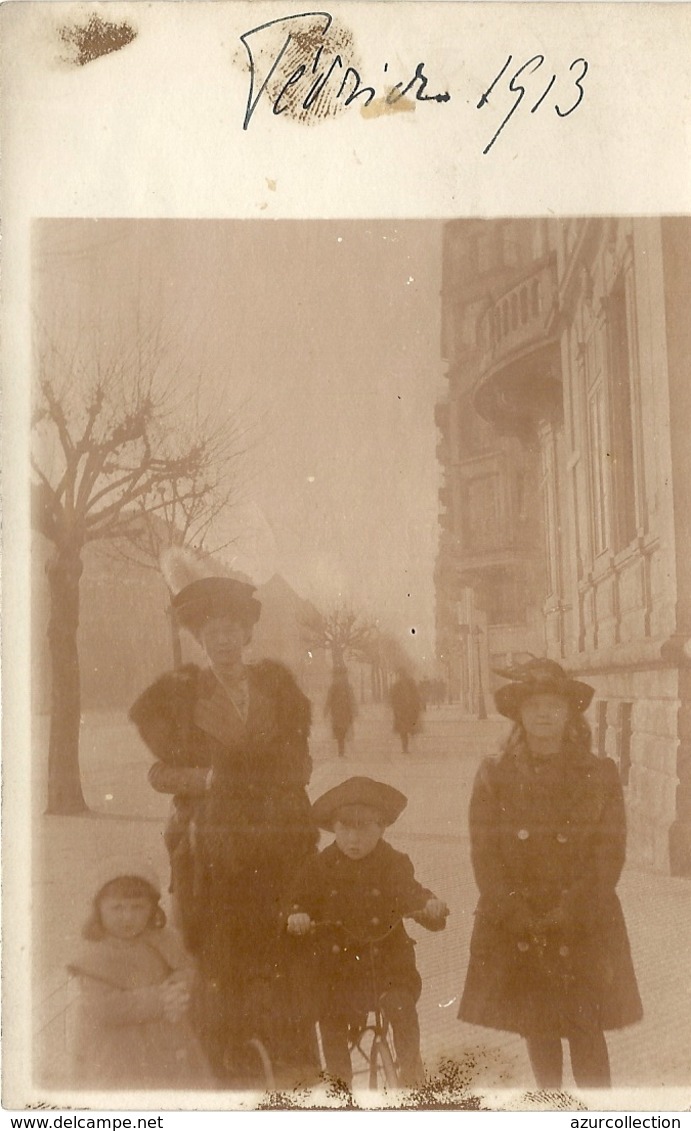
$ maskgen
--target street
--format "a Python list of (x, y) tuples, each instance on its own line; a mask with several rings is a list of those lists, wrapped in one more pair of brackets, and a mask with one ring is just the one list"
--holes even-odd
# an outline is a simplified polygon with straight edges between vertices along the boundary
[[(470, 786), (480, 757), (496, 749), (508, 725), (498, 716), (482, 722), (461, 716), (458, 706), (428, 708), (422, 733), (413, 738), (410, 755), (402, 756), (386, 707), (361, 707), (345, 760), (336, 758), (336, 747), (322, 716), (315, 719), (311, 746), (314, 764), (310, 793), (313, 798), (349, 775), (366, 774), (403, 789), (410, 804), (386, 838), (412, 858), (418, 879), (447, 902), (451, 910), (446, 932), (432, 934), (412, 923), (408, 929), (418, 941), (417, 958), (424, 988), (419, 1007), (424, 1058), (429, 1068), (446, 1057), (461, 1064), (472, 1089), (492, 1093), (508, 1088), (526, 1090), (534, 1086), (522, 1041), (515, 1035), (461, 1025), (456, 1016), (466, 968), (476, 891), (470, 867), (466, 817)], [(99, 861), (108, 856), (144, 850), (156, 859), (162, 879), (168, 874), (162, 835), (169, 799), (153, 792), (146, 780), (149, 756), (122, 715), (94, 716), (85, 719), (82, 736), (83, 778), (92, 814), (85, 818), (38, 817), (43, 839), (35, 873), (34, 983), (37, 988), (34, 1029), (43, 1066), (41, 1076), (48, 1085), (60, 1079), (63, 1049), (55, 1038), (60, 1029), (65, 997), (64, 966), (75, 945), (93, 887)], [(626, 870), (619, 887), (645, 1012), (642, 1023), (609, 1036), (614, 1087), (670, 1088), (668, 1110), (677, 1110), (679, 1088), (691, 1093), (691, 978), (688, 957), (691, 952), (691, 881)]]

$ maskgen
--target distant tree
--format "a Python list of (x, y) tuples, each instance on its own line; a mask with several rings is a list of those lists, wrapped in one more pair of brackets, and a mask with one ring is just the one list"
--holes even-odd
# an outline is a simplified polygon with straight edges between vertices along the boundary
[(347, 605), (336, 605), (327, 612), (323, 612), (312, 606), (306, 612), (301, 625), (304, 641), (308, 647), (325, 649), (331, 654), (333, 668), (337, 668), (343, 665), (349, 657), (356, 659), (364, 659), (373, 630), (372, 623)]
[(302, 621), (302, 634), (307, 647), (324, 649), (330, 653), (334, 670), (345, 663), (350, 658), (369, 665), (371, 673), (372, 696), (375, 701), (385, 699), (393, 673), (400, 668), (410, 666), (410, 660), (404, 646), (394, 635), (379, 628), (376, 619), (370, 619), (346, 605), (336, 605), (325, 613), (310, 605)]
[(136, 536), (145, 517), (175, 513), (201, 517), (204, 500), (223, 498), (220, 474), (227, 445), (223, 424), (201, 417), (195, 401), (180, 395), (175, 375), (165, 376), (158, 344), (136, 341), (131, 350), (95, 349), (85, 358), (76, 349), (70, 357), (42, 334), (37, 348), (35, 398), (32, 420), (32, 524), (53, 546), (46, 568), (51, 603), (47, 633), (51, 663), (51, 692), (47, 813), (72, 815), (86, 810), (79, 773), (80, 679), (77, 637), (82, 553), (87, 543), (115, 541)]
[[(217, 520), (229, 512), (237, 496), (238, 477), (234, 473), (236, 464), (243, 451), (243, 441), (239, 429), (233, 424), (219, 428), (207, 421), (197, 430), (207, 437), (207, 465), (200, 474), (183, 482), (173, 480), (160, 486), (151, 495), (138, 499), (135, 504), (136, 516), (112, 549), (115, 556), (143, 568), (160, 571), (162, 555), (172, 548), (185, 549), (193, 552), (201, 562), (206, 557), (218, 554), (233, 542), (217, 533)], [(182, 665), (182, 648), (179, 627), (169, 603), (166, 610), (169, 622), (173, 665), (176, 669)]]
[(409, 668), (410, 660), (402, 643), (393, 634), (380, 630), (375, 624), (373, 628), (366, 646), (364, 658), (370, 665), (372, 686), (372, 693), (374, 701), (381, 701), (386, 698), (393, 674), (400, 668)]

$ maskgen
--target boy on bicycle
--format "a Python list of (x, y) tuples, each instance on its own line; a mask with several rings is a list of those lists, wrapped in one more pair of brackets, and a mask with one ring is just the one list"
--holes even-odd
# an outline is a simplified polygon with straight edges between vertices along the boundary
[(288, 932), (295, 936), (309, 936), (318, 925), (311, 951), (310, 983), (316, 990), (316, 1006), (327, 1072), (350, 1086), (353, 1081), (348, 1036), (377, 1004), (391, 1024), (402, 1086), (413, 1086), (421, 1081), (420, 1034), (416, 1006), (422, 984), (415, 962), (414, 943), (403, 926), (402, 917), (410, 917), (431, 930), (442, 930), (449, 908), (416, 880), (412, 861), (381, 838), (385, 828), (394, 823), (407, 804), (407, 797), (393, 787), (366, 777), (353, 777), (325, 793), (312, 806), (317, 825), (336, 834), (334, 843), (306, 861), (296, 878), (287, 923)]

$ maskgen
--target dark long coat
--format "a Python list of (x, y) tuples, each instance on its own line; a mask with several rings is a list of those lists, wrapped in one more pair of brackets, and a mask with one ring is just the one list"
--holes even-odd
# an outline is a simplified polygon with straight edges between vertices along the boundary
[[(372, 1008), (381, 994), (393, 990), (408, 990), (417, 1001), (421, 990), (421, 980), (415, 964), (414, 944), (400, 919), (404, 914), (422, 909), (433, 894), (416, 880), (411, 859), (381, 839), (373, 851), (360, 860), (351, 860), (334, 843), (306, 862), (297, 876), (287, 914), (304, 911), (318, 924), (342, 924), (317, 929), (314, 939), (295, 938), (294, 949), (311, 968), (314, 1007), (318, 1015), (335, 1014), (358, 1016)], [(420, 917), (418, 921), (431, 930), (443, 929), (444, 922)]]
[(347, 734), (351, 727), (357, 712), (354, 695), (351, 685), (346, 679), (333, 681), (327, 694), (326, 705), (326, 712), (331, 716), (332, 730), (334, 737)]
[[(174, 812), (166, 834), (172, 867), (172, 881), (186, 945), (195, 954), (213, 1001), (206, 1003), (203, 1013), (216, 1016), (216, 1040), (227, 1026), (257, 1036), (259, 1012), (272, 1009), (273, 988), (266, 989), (267, 979), (280, 974), (280, 914), (287, 884), (304, 857), (315, 851), (318, 837), (306, 791), (311, 769), (308, 742), (311, 708), (287, 668), (270, 660), (247, 667), (250, 694), (248, 718), (244, 723), (213, 673), (190, 665), (162, 677), (141, 695), (129, 713), (156, 759), (148, 777), (155, 790), (174, 794)], [(252, 985), (258, 989), (254, 1003), (248, 998)]]
[(523, 748), (483, 762), (477, 774), (470, 804), (470, 830), (472, 863), (480, 895), (471, 942), (471, 954), (459, 1016), (469, 1023), (530, 1035), (559, 1033), (566, 1037), (574, 1028), (607, 1029), (623, 1027), (640, 1019), (642, 1011), (623, 914), (615, 890), (625, 859), (625, 809), (617, 767), (610, 759), (601, 759), (573, 748), (539, 766)]
[(400, 677), (392, 686), (390, 692), (390, 699), (393, 715), (393, 730), (399, 734), (413, 734), (417, 728), (423, 704), (416, 682), (409, 676), (405, 675)]

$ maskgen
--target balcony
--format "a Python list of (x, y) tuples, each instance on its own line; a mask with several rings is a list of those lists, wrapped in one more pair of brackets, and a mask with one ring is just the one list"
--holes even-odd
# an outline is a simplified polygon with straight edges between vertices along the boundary
[(536, 265), (496, 297), (480, 318), (478, 332), (482, 350), (479, 362), (479, 377), (473, 396), (476, 411), (503, 433), (528, 438), (539, 420), (559, 419), (562, 409), (560, 342), (553, 326), (557, 302), (556, 260), (552, 257)]
[(508, 529), (490, 544), (484, 544), (481, 539), (464, 538), (449, 525), (442, 523), (440, 517), (441, 532), (439, 546), (439, 559), (447, 570), (452, 570), (457, 579), (463, 578), (462, 584), (474, 585), (479, 578), (495, 570), (506, 570), (522, 564), (528, 567), (539, 556), (540, 544), (533, 528), (529, 532)]

